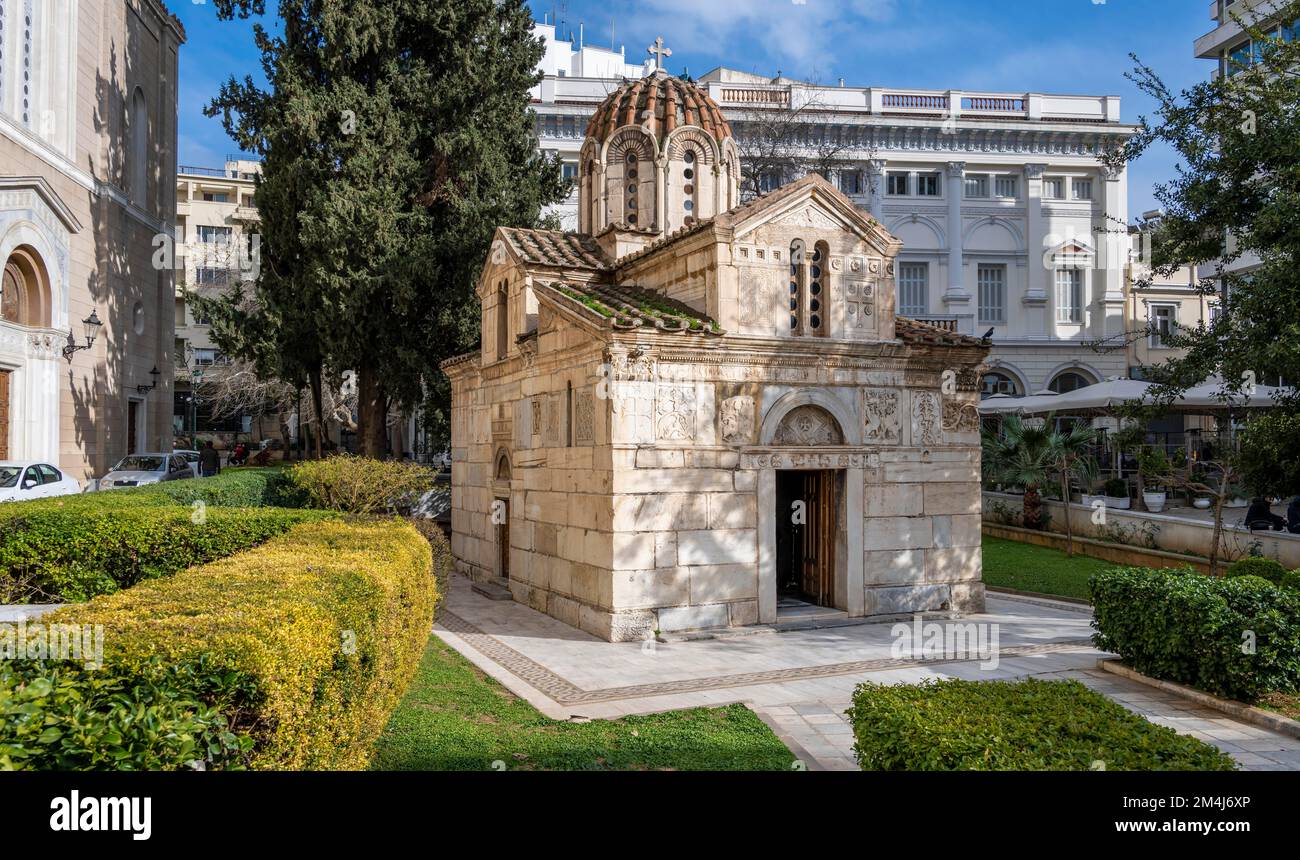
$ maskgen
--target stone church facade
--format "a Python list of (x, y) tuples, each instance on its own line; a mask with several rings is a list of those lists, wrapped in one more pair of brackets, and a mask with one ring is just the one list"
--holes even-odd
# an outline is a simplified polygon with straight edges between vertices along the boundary
[(444, 362), (453, 396), (452, 546), (458, 569), (474, 579), (505, 584), (515, 599), (607, 640), (775, 622), (787, 600), (817, 604), (852, 617), (981, 610), (978, 374), (989, 349), (986, 342), (896, 315), (894, 277), (900, 242), (821, 177), (813, 174), (744, 204), (739, 203), (739, 158), (726, 119), (702, 89), (659, 72), (613, 92), (591, 118), (582, 152), (579, 233), (499, 228), (480, 282), (483, 339), (479, 350)]

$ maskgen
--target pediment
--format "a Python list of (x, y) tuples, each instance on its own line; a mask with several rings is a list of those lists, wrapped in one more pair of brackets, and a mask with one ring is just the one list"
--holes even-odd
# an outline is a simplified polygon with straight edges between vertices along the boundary
[(0, 176), (0, 195), (26, 191), (33, 192), (48, 211), (63, 227), (70, 234), (80, 233), (82, 226), (71, 210), (49, 183), (42, 176)]
[(892, 256), (901, 248), (901, 242), (872, 217), (861, 210), (822, 177), (812, 174), (764, 198), (760, 198), (734, 210), (733, 237), (738, 240), (762, 226), (771, 225), (794, 229), (805, 228), (846, 231), (854, 234), (869, 244), (877, 254)]

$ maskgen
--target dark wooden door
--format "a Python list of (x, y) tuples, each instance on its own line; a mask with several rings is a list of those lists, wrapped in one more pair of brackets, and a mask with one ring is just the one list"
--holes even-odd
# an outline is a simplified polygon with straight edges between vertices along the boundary
[(836, 479), (835, 472), (824, 471), (804, 473), (804, 498), (806, 502), (807, 524), (803, 540), (802, 577), (802, 592), (820, 606), (834, 606), (835, 531), (837, 516)]
[(136, 439), (137, 440), (138, 401), (128, 401), (128, 425), (127, 432), (128, 434), (126, 450), (128, 455), (137, 453)]
[(10, 370), (0, 370), (0, 460), (7, 460), (9, 456), (8, 444), (9, 440), (10, 414)]
[(497, 524), (496, 531), (500, 576), (505, 579), (509, 579), (510, 545), (510, 533), (508, 500), (497, 500), (502, 506), (502, 521)]

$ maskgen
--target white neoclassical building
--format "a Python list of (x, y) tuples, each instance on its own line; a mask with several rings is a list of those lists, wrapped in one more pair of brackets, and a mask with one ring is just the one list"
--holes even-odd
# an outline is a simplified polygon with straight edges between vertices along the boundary
[[(763, 191), (794, 180), (816, 164), (856, 205), (871, 214), (905, 245), (898, 260), (897, 299), (899, 311), (977, 337), (992, 329), (993, 350), (983, 384), (985, 393), (1027, 394), (1046, 389), (1063, 390), (1130, 373), (1124, 351), (1098, 352), (1089, 343), (1122, 334), (1125, 324), (1125, 284), (1129, 250), (1126, 172), (1105, 170), (1098, 155), (1133, 131), (1121, 121), (1118, 96), (933, 90), (878, 86), (823, 86), (717, 68), (698, 81), (735, 130), (742, 160), (748, 158), (746, 135), (782, 120), (798, 127), (796, 146), (807, 158), (758, 180)], [(540, 147), (560, 155), (567, 175), (578, 178), (581, 149), (589, 120), (596, 107), (626, 79), (645, 76), (648, 67), (626, 63), (625, 53), (557, 39), (554, 27), (539, 25), (534, 32), (546, 40), (541, 81), (532, 92)], [(577, 187), (556, 212), (568, 230), (580, 227)]]
[(170, 445), (173, 309), (171, 260), (154, 256), (174, 217), (177, 53), (184, 40), (183, 28), (158, 0), (0, 0), (0, 417), (0, 459), (33, 459), (55, 465), (84, 481), (130, 451)]

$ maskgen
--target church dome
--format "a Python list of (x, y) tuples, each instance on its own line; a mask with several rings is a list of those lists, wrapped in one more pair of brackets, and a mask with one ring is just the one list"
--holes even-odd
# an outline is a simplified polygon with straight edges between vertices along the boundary
[(601, 145), (618, 129), (625, 126), (639, 126), (654, 136), (661, 146), (670, 133), (681, 126), (694, 126), (702, 129), (719, 141), (732, 137), (732, 132), (720, 108), (705, 90), (692, 83), (658, 71), (644, 78), (628, 82), (613, 92), (598, 106), (587, 127), (586, 137)]

